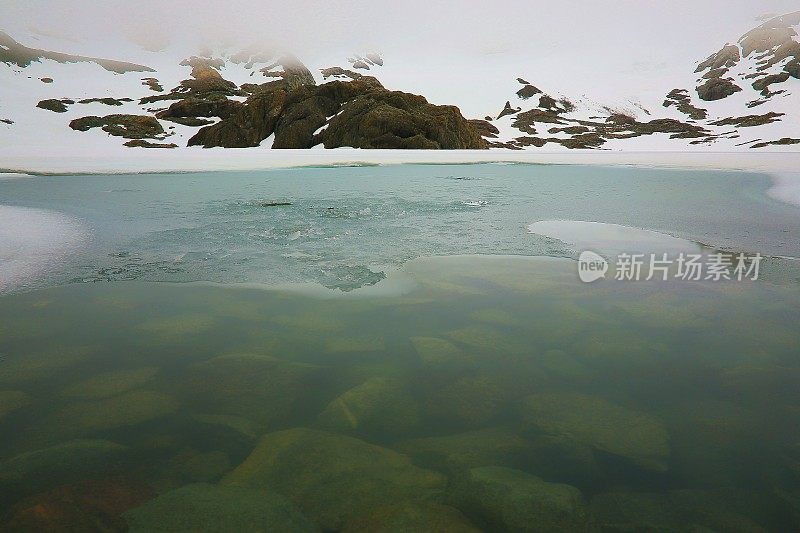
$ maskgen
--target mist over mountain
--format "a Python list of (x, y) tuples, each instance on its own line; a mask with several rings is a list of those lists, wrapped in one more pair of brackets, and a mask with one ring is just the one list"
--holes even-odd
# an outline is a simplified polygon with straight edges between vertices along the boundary
[(0, 135), (19, 150), (48, 146), (70, 151), (89, 144), (98, 148), (170, 146), (206, 146), (298, 148), (351, 146), (364, 148), (657, 149), (743, 149), (793, 146), (800, 135), (797, 97), (797, 23), (789, 2), (671, 2), (652, 5), (626, 1), (560, 5), (541, 2), (506, 2), (497, 4), (405, 2), (401, 5), (357, 2), (275, 4), (237, 1), (224, 4), (181, 2), (32, 3), (9, 5), (3, 19), (0, 55)]

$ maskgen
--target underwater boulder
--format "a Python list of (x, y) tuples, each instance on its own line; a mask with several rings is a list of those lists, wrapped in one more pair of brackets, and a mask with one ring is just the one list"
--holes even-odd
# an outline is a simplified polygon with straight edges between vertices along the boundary
[(130, 510), (123, 515), (130, 527), (130, 532), (165, 533), (225, 532), (266, 531), (316, 532), (320, 530), (311, 522), (286, 498), (270, 491), (234, 486), (219, 486), (207, 484), (191, 484), (165, 493), (137, 508)]
[(274, 490), (290, 498), (309, 516), (325, 529), (339, 529), (348, 521), (378, 506), (394, 503), (400, 500), (428, 500), (440, 494), (444, 488), (445, 478), (439, 474), (414, 466), (407, 457), (394, 451), (350, 437), (306, 428), (296, 428), (266, 434), (250, 456), (231, 473), (222, 480), (222, 484)]
[(523, 471), (497, 466), (487, 466), (472, 469), (454, 483), (452, 498), (457, 507), (465, 512), (488, 531), (548, 532), (557, 531), (588, 531), (588, 515), (581, 492), (575, 487), (564, 484), (547, 482)]
[(207, 414), (236, 416), (251, 420), (262, 427), (291, 414), (298, 400), (304, 397), (318, 375), (319, 367), (287, 361), (261, 354), (225, 354), (193, 365), (188, 369), (185, 381), (179, 386), (186, 396), (186, 402), (195, 409)]
[(54, 415), (51, 426), (53, 430), (63, 433), (78, 435), (136, 425), (172, 414), (178, 409), (179, 405), (175, 399), (162, 393), (154, 391), (143, 390), (130, 392), (98, 401), (83, 401), (68, 405)]
[(464, 354), (460, 349), (451, 342), (445, 339), (434, 337), (411, 337), (410, 340), (418, 354), (422, 362), (427, 366), (432, 366), (451, 363), (459, 360), (463, 358)]
[(90, 532), (99, 531), (107, 533), (128, 531), (128, 527), (121, 515), (129, 509), (141, 505), (155, 496), (154, 490), (148, 485), (140, 480), (126, 476), (113, 476), (105, 478), (94, 479), (63, 485), (47, 491), (29, 496), (13, 505), (6, 514), (9, 518), (5, 524), (0, 524), (0, 530), (7, 531), (36, 533), (64, 531), (77, 532)]
[(215, 482), (222, 478), (231, 468), (230, 460), (226, 452), (218, 451), (201, 452), (187, 447), (170, 459), (167, 469), (167, 474), (181, 480), (193, 482)]
[(493, 465), (516, 466), (525, 461), (530, 451), (530, 444), (511, 430), (497, 427), (465, 432), (452, 435), (411, 439), (399, 443), (395, 448), (408, 455), (417, 463), (434, 469), (447, 471)]
[(0, 463), (0, 494), (6, 494), (9, 489), (17, 495), (26, 492), (31, 492), (101, 474), (118, 469), (130, 449), (126, 446), (105, 440), (92, 440), (80, 439), (66, 442), (52, 446), (23, 453), (6, 460)]
[(395, 378), (373, 377), (345, 392), (330, 402), (316, 420), (319, 428), (335, 432), (351, 432), (381, 435), (403, 435), (419, 423), (420, 415), (418, 405), (403, 381)]
[(478, 533), (480, 530), (470, 523), (468, 519), (457, 509), (441, 504), (429, 502), (402, 502), (375, 508), (347, 522), (342, 530), (343, 533), (402, 533), (418, 531), (425, 531), (441, 533)]
[(524, 420), (532, 427), (546, 434), (566, 437), (599, 450), (625, 458), (639, 467), (660, 472), (666, 471), (670, 452), (668, 432), (662, 422), (655, 416), (615, 404), (595, 396), (567, 393), (542, 393), (529, 396), (523, 401), (522, 414)]
[(67, 387), (62, 394), (68, 397), (85, 400), (101, 399), (120, 394), (128, 391), (146, 383), (156, 375), (159, 369), (155, 367), (145, 367), (141, 368), (113, 371), (96, 375)]
[(531, 351), (530, 347), (516, 336), (506, 334), (492, 327), (483, 325), (473, 325), (447, 332), (443, 335), (453, 341), (463, 345), (471, 350), (475, 350), (481, 353), (492, 354), (511, 355), (524, 354)]
[(520, 391), (518, 385), (503, 375), (483, 374), (479, 373), (465, 376), (443, 383), (429, 394), (426, 400), (426, 413), (441, 423), (458, 427), (477, 427), (484, 426), (501, 416), (511, 400), (530, 391)]

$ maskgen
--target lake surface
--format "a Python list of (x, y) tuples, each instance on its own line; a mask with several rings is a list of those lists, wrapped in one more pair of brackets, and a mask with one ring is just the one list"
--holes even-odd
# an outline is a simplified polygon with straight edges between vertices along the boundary
[[(0, 436), (0, 529), (38, 531), (71, 527), (92, 531), (526, 531), (788, 531), (800, 529), (800, 277), (794, 257), (800, 256), (800, 209), (767, 198), (768, 178), (757, 174), (533, 165), (406, 165), (389, 167), (317, 168), (209, 174), (41, 177), (0, 182), (0, 204), (12, 206), (0, 244)], [(585, 248), (609, 257), (620, 252), (687, 253), (748, 252), (766, 255), (758, 281), (616, 281), (613, 263), (606, 279), (582, 284), (575, 259)]]

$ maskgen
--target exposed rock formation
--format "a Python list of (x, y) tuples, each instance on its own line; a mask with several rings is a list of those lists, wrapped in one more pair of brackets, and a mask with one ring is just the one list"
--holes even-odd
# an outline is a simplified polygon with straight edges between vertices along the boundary
[(154, 148), (166, 148), (170, 149), (179, 147), (173, 143), (152, 143), (152, 142), (140, 139), (134, 139), (136, 140), (131, 140), (124, 143), (124, 146), (129, 147)]
[(38, 102), (36, 107), (39, 108), (59, 113), (63, 113), (67, 111), (67, 105), (74, 104), (74, 100), (64, 99), (59, 100), (57, 99), (46, 99)]
[(673, 89), (667, 96), (663, 104), (664, 107), (669, 107), (674, 105), (679, 111), (687, 115), (694, 120), (701, 120), (707, 118), (707, 111), (704, 109), (698, 108), (691, 104), (691, 100), (688, 92), (684, 89)]
[(385, 89), (373, 80), (356, 80), (351, 82), (335, 81), (318, 86), (304, 84), (293, 89), (290, 82), (267, 84), (258, 92), (250, 96), (244, 106), (228, 119), (201, 130), (189, 141), (189, 145), (238, 147), (255, 146), (274, 133), (273, 148), (309, 148), (321, 143), (327, 148), (346, 146), (365, 148), (484, 148), (485, 144), (473, 125), (463, 118), (457, 108), (450, 106), (435, 106), (427, 102), (423, 97)]
[(742, 90), (739, 86), (729, 79), (711, 78), (701, 85), (697, 87), (698, 96), (703, 100), (708, 101), (713, 101), (722, 99)]
[(123, 137), (129, 139), (160, 138), (166, 133), (157, 119), (151, 116), (139, 115), (131, 115), (117, 114), (102, 117), (94, 116), (89, 116), (76, 119), (69, 123), (70, 128), (80, 131), (87, 131), (98, 126), (111, 135)]

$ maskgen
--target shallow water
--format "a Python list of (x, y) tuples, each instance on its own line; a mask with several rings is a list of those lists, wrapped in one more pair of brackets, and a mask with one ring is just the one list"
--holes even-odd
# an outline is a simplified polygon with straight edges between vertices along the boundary
[[(40, 531), (45, 523), (111, 531), (203, 530), (374, 531), (384, 527), (412, 531), (537, 530), (670, 531), (788, 531), (800, 529), (800, 332), (800, 288), (793, 274), (746, 281), (579, 282), (576, 261), (563, 257), (525, 257), (527, 249), (569, 257), (585, 247), (608, 254), (620, 251), (711, 251), (691, 241), (610, 225), (551, 222), (560, 218), (626, 223), (687, 237), (728, 248), (770, 253), (794, 230), (797, 213), (766, 199), (757, 204), (773, 222), (752, 230), (736, 207), (766, 186), (760, 176), (709, 173), (668, 220), (665, 207), (648, 195), (685, 175), (627, 169), (617, 176), (637, 185), (639, 209), (611, 198), (557, 205), (579, 185), (574, 173), (556, 194), (556, 179), (538, 166), (521, 201), (522, 175), (514, 165), (507, 180), (485, 176), (497, 166), (432, 167), (436, 173), (477, 179), (438, 181), (441, 188), (400, 184), (395, 195), (377, 169), (376, 179), (337, 184), (335, 180), (302, 196), (300, 183), (282, 183), (282, 194), (269, 194), (254, 176), (253, 195), (211, 175), (170, 177), (153, 192), (155, 177), (119, 178), (120, 188), (145, 190), (148, 200), (91, 206), (88, 190), (113, 189), (116, 178), (77, 178), (60, 193), (33, 202), (34, 190), (14, 189), (18, 205), (65, 212), (91, 227), (95, 239), (80, 252), (79, 271), (98, 272), (112, 249), (159, 258), (167, 256), (166, 227), (182, 233), (178, 243), (245, 254), (248, 261), (209, 259), (230, 269), (216, 273), (195, 257), (178, 274), (158, 269), (159, 279), (249, 283), (151, 283), (140, 269), (130, 282), (57, 284), (76, 270), (75, 257), (35, 281), (40, 288), (0, 296), (0, 529)], [(322, 259), (297, 260), (295, 240), (269, 241), (258, 256), (256, 242), (223, 228), (288, 224), (310, 219), (342, 245), (340, 250), (320, 237), (306, 239), (304, 251)], [(370, 284), (350, 273), (348, 290), (325, 289), (320, 264), (340, 261), (384, 274)], [(373, 213), (340, 220), (311, 210), (327, 196)], [(289, 198), (294, 205), (283, 208), (231, 207), (247, 195), (263, 200)], [(202, 186), (169, 210), (187, 179)], [(455, 198), (485, 200), (487, 204), (468, 212)], [(719, 206), (702, 213), (695, 209), (719, 192)], [(401, 195), (417, 211), (390, 210)], [(206, 215), (220, 224), (217, 233), (196, 222)], [(372, 191), (367, 201), (356, 198), (354, 182)], [(615, 178), (602, 169), (596, 179), (607, 187)], [(465, 191), (462, 184), (494, 183)], [(209, 215), (221, 203), (225, 214)]]
[[(383, 167), (278, 169), (261, 172), (45, 177), (0, 183), (0, 203), (55, 211), (76, 218), (90, 228), (93, 238), (45, 278), (26, 282), (27, 287), (41, 287), (73, 281), (125, 280), (247, 282), (263, 283), (312, 282), (347, 290), (379, 282), (388, 272), (417, 257), (463, 254), (495, 254), (575, 256), (577, 251), (561, 241), (528, 233), (527, 225), (541, 220), (573, 220), (611, 223), (659, 231), (719, 248), (782, 256), (800, 257), (800, 231), (796, 208), (768, 198), (769, 177), (750, 173), (673, 171), (642, 168), (480, 164), (476, 165), (400, 165)], [(292, 202), (292, 206), (263, 207), (263, 203)]]

